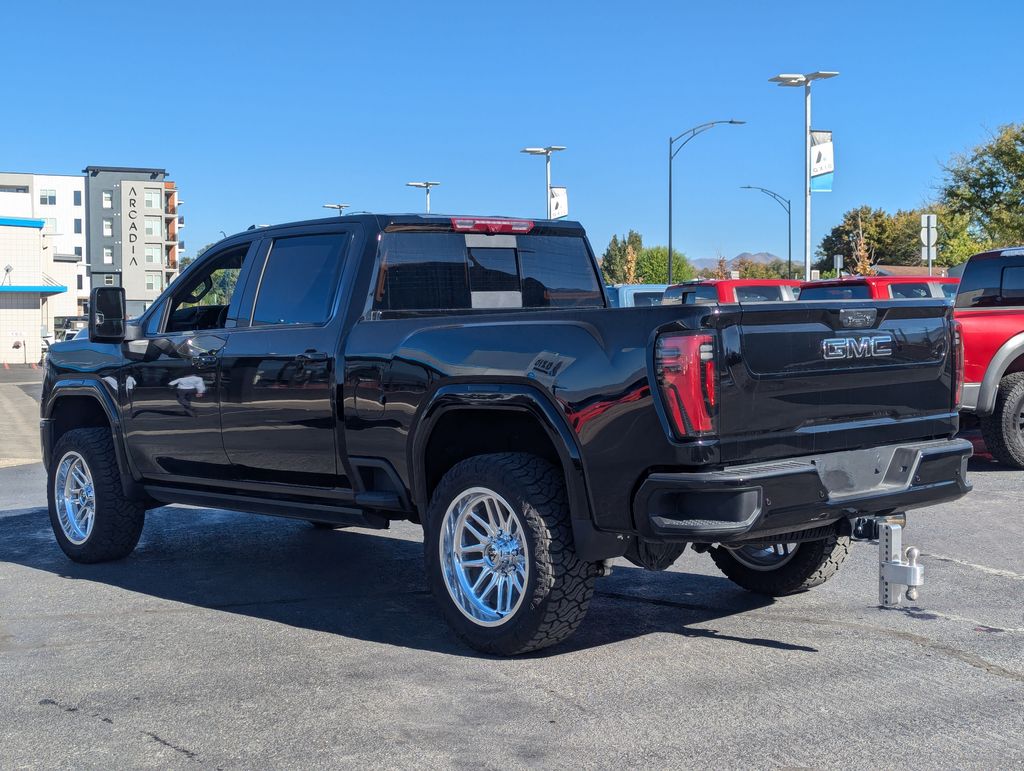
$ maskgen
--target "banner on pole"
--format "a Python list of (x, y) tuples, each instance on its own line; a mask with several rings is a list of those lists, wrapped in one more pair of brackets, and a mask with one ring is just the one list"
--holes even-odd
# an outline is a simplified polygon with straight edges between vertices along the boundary
[(811, 130), (811, 161), (810, 184), (812, 192), (831, 192), (832, 188), (834, 172), (834, 154), (832, 136), (832, 131), (819, 131)]
[(564, 217), (568, 215), (568, 204), (567, 189), (564, 187), (550, 187), (550, 193), (551, 199), (550, 204), (551, 218), (556, 219)]

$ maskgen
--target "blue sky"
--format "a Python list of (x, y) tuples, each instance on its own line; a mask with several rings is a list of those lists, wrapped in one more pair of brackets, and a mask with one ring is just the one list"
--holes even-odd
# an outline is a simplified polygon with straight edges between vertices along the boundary
[(704, 121), (735, 117), (748, 125), (719, 127), (692, 141), (676, 159), (674, 245), (694, 258), (763, 250), (786, 255), (786, 215), (771, 199), (738, 186), (763, 185), (794, 199), (794, 259), (802, 255), (802, 93), (766, 82), (775, 73), (836, 69), (842, 75), (815, 87), (813, 126), (836, 132), (836, 192), (813, 197), (813, 243), (852, 205), (913, 208), (930, 199), (949, 155), (978, 143), (1000, 124), (1024, 119), (1024, 61), (1018, 52), (1024, 5), (1009, 2), (717, 3), (272, 3), (49, 3), (14, 0), (5, 9), (3, 114), (0, 124), (0, 170), (75, 173), (89, 164), (166, 167), (182, 189), (188, 255), (204, 244), (250, 225), (322, 216), (324, 201), (347, 201), (355, 210), (419, 211), (423, 192), (404, 187), (407, 180), (438, 179), (432, 202), (434, 211), (539, 216), (544, 212), (543, 161), (517, 152), (526, 145), (561, 144), (569, 149), (553, 158), (553, 183), (569, 187), (571, 217), (583, 221), (599, 254), (613, 233), (637, 228), (649, 245), (667, 241), (666, 138)]

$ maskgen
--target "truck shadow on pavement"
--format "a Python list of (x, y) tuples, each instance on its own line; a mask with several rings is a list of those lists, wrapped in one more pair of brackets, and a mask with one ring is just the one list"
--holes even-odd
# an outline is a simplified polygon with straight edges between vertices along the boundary
[[(404, 525), (391, 532), (371, 533), (355, 530), (317, 531), (304, 522), (228, 512), (167, 507), (150, 512), (138, 549), (124, 561), (82, 566), (69, 561), (55, 543), (45, 508), (6, 514), (0, 546), (0, 560), (53, 574), (71, 582), (92, 582), (167, 601), (243, 615), (315, 631), (386, 644), (464, 656), (483, 657), (459, 641), (443, 621), (426, 586), (422, 564), (422, 544), (412, 526)], [(708, 622), (770, 605), (771, 600), (744, 592), (723, 577), (677, 572), (653, 573), (636, 568), (616, 566), (611, 576), (600, 580), (588, 615), (576, 634), (564, 643), (533, 655), (548, 656), (598, 647), (654, 633), (670, 633), (686, 637), (722, 639), (781, 651), (815, 653), (817, 649), (773, 639), (728, 636), (706, 626)], [(145, 608), (147, 612), (183, 612), (175, 607)], [(65, 597), (89, 590), (81, 585), (68, 587)], [(125, 605), (135, 604), (138, 598), (125, 598)]]

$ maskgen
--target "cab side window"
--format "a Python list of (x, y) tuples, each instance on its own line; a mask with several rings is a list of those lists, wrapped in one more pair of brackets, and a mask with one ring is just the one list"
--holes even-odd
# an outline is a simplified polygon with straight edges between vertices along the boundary
[(251, 325), (318, 324), (325, 322), (331, 317), (339, 283), (348, 237), (345, 233), (278, 238), (274, 240), (261, 276), (252, 318)]
[(245, 244), (214, 257), (188, 274), (185, 280), (179, 279), (178, 285), (170, 300), (170, 307), (165, 332), (171, 333), (225, 328), (227, 313), (250, 245)]

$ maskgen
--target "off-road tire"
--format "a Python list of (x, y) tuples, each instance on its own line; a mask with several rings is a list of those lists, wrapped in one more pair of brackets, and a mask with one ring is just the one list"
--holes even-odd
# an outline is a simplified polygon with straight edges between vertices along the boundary
[(1020, 424), (1022, 412), (1024, 412), (1024, 373), (1018, 372), (1003, 377), (999, 386), (994, 410), (991, 415), (980, 417), (980, 426), (986, 447), (991, 455), (1002, 464), (1024, 470), (1024, 432)]
[(738, 561), (727, 548), (719, 546), (710, 550), (711, 557), (720, 570), (732, 581), (748, 591), (769, 596), (782, 596), (808, 590), (822, 584), (837, 573), (841, 565), (850, 552), (851, 540), (848, 536), (836, 533), (824, 539), (800, 543), (792, 559), (773, 570), (756, 570)]
[[(534, 651), (561, 642), (575, 631), (585, 616), (593, 593), (598, 570), (595, 564), (580, 560), (575, 550), (563, 475), (544, 459), (525, 453), (502, 453), (476, 456), (458, 463), (446, 473), (434, 491), (425, 520), (425, 568), (430, 589), (447, 622), (468, 645), (485, 653), (508, 656)], [(467, 490), (478, 486), (487, 488), (499, 494), (514, 508), (526, 531), (530, 568), (522, 602), (513, 615), (499, 626), (486, 627), (475, 624), (462, 613), (449, 593), (443, 576), (439, 541), (442, 521), (449, 505)]]
[[(139, 541), (145, 520), (145, 507), (124, 494), (110, 430), (102, 428), (81, 428), (68, 431), (56, 443), (49, 463), (47, 489), (50, 521), (59, 546), (71, 560), (81, 563), (94, 563), (120, 559), (131, 553)], [(84, 543), (76, 545), (65, 536), (58, 520), (55, 498), (55, 477), (62, 459), (68, 451), (78, 452), (85, 461), (92, 477), (96, 505), (92, 531)]]

